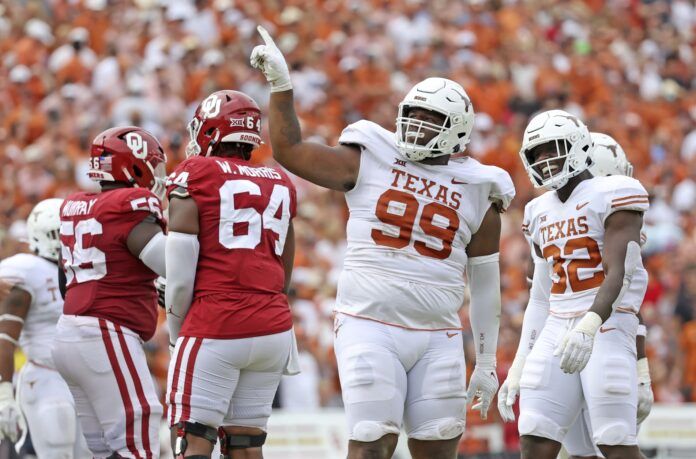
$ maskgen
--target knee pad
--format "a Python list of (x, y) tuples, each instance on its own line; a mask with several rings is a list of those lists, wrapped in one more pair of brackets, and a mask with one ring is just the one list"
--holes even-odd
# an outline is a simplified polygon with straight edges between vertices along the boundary
[(453, 418), (450, 417), (429, 421), (415, 428), (408, 432), (408, 437), (417, 440), (433, 441), (438, 440), (450, 440), (462, 434), (465, 427), (465, 420)]
[(350, 439), (353, 440), (363, 442), (373, 442), (388, 434), (394, 434), (399, 435), (400, 429), (392, 423), (371, 421), (360, 421), (353, 427)]
[(549, 418), (537, 412), (526, 411), (526, 412), (520, 414), (518, 426), (519, 435), (532, 435), (550, 439), (559, 442), (563, 440), (567, 430), (558, 425), (558, 424)]
[(618, 421), (611, 422), (601, 426), (594, 431), (593, 438), (595, 444), (611, 446), (624, 444), (629, 439), (630, 431), (629, 427), (626, 423), (616, 420)]
[(266, 432), (256, 435), (232, 434), (227, 433), (220, 427), (219, 432), (222, 447), (221, 452), (225, 453), (234, 450), (259, 447), (263, 446), (267, 437), (267, 433)]
[[(174, 453), (176, 458), (184, 458), (188, 443), (185, 436), (190, 435), (206, 439), (214, 445), (217, 441), (218, 433), (217, 429), (197, 422), (191, 422), (185, 421), (174, 424), (177, 429), (177, 438), (175, 444), (175, 449)], [(195, 458), (195, 456), (190, 456), (191, 458)]]

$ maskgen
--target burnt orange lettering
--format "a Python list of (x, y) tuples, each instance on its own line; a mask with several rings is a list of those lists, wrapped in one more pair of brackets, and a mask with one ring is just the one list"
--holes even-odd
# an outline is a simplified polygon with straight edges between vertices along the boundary
[(448, 204), (447, 200), (448, 188), (441, 185), (439, 185), (439, 188), (436, 196), (435, 199), (447, 205)]
[(403, 187), (404, 189), (412, 192), (416, 192), (417, 191), (413, 186), (414, 182), (418, 179), (418, 177), (410, 174), (407, 174), (407, 179), (405, 184)]
[(396, 169), (392, 169), (392, 173), (394, 174), (394, 179), (391, 185), (391, 187), (397, 187), (400, 177), (406, 175), (406, 172)]

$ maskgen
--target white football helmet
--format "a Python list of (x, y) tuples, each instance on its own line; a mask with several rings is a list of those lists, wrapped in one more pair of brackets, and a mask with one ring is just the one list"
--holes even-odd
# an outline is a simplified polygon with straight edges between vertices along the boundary
[(590, 154), (593, 163), (589, 168), (590, 172), (596, 177), (612, 175), (621, 175), (633, 177), (633, 166), (628, 160), (624, 151), (615, 139), (606, 134), (593, 132), (591, 134), (594, 146)]
[[(556, 190), (562, 188), (570, 178), (579, 174), (589, 167), (589, 156), (592, 146), (592, 140), (588, 129), (582, 121), (573, 115), (562, 110), (549, 110), (536, 115), (529, 123), (524, 133), (522, 148), (519, 153), (525, 168), (533, 184), (537, 188), (543, 187)], [(555, 142), (556, 156), (535, 162), (530, 153), (533, 148), (550, 142)], [(563, 158), (563, 164), (561, 170), (557, 170), (557, 162)], [(549, 176), (545, 178), (539, 171), (547, 170)]]
[[(461, 85), (448, 79), (433, 77), (424, 80), (414, 86), (399, 105), (398, 114), (396, 122), (396, 144), (401, 154), (409, 160), (414, 161), (420, 161), (427, 158), (434, 157), (462, 152), (469, 141), (473, 126), (474, 118), (473, 106), (467, 94)], [(446, 116), (443, 124), (439, 125), (425, 121), (409, 118), (408, 110), (417, 107), (440, 113)], [(425, 132), (434, 132), (435, 136), (424, 146), (417, 143), (418, 139), (424, 136)]]
[(63, 199), (54, 198), (41, 201), (33, 208), (27, 220), (27, 229), (30, 249), (36, 254), (40, 256), (54, 261), (58, 261), (60, 252), (60, 241), (59, 237), (60, 227), (60, 208), (63, 202)]

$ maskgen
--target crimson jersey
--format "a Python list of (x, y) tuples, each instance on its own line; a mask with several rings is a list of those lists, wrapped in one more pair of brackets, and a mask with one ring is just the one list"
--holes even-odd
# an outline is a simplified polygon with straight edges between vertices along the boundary
[(193, 301), (182, 326), (180, 336), (228, 339), (267, 335), (286, 331), (292, 327), (291, 315), (284, 290), (285, 276), (282, 255), (290, 222), (296, 212), (296, 194), (294, 186), (285, 173), (277, 168), (252, 166), (240, 158), (205, 157), (196, 156), (183, 161), (167, 181), (169, 196), (191, 197), (197, 204), (199, 216), (199, 236), (200, 249), (196, 272)]
[(151, 191), (143, 188), (120, 188), (97, 193), (78, 192), (65, 199), (60, 212), (61, 217), (60, 236), (62, 248), (62, 262), (66, 275), (67, 287), (63, 314), (89, 316), (106, 319), (134, 331), (144, 340), (150, 339), (155, 332), (157, 316), (157, 295), (154, 285), (156, 275), (138, 258), (131, 254), (127, 246), (127, 238), (133, 228), (150, 216), (165, 230), (160, 201)]

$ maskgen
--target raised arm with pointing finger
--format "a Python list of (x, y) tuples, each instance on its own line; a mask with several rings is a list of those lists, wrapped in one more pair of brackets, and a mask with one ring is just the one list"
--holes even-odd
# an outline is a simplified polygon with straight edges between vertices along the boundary
[(347, 191), (353, 188), (358, 175), (360, 161), (359, 148), (343, 145), (332, 147), (312, 142), (303, 142), (299, 121), (295, 112), (293, 94), (288, 67), (284, 57), (269, 34), (262, 26), (258, 26), (258, 30), (265, 43), (255, 47), (251, 55), (251, 65), (261, 70), (270, 84), (271, 94), (269, 110), (270, 134), (274, 158), (289, 171), (320, 186), (341, 191)]

